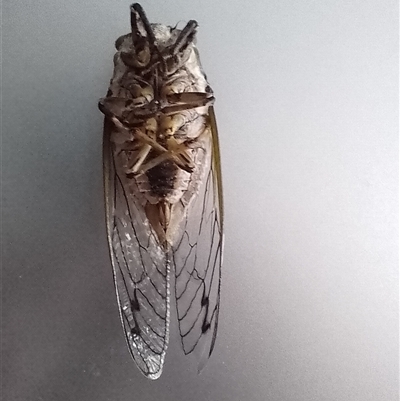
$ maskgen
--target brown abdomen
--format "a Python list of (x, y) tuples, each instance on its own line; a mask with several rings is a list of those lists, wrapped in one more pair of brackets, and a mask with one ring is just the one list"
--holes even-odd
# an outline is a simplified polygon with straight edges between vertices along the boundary
[(166, 160), (146, 172), (151, 194), (163, 198), (168, 197), (174, 190), (178, 167), (170, 160)]

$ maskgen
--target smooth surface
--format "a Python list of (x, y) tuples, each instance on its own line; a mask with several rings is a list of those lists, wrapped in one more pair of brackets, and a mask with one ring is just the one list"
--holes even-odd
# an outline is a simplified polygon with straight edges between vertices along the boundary
[(129, 30), (129, 1), (55, 1), (16, 2), (5, 0), (3, 10), (3, 398), (12, 401), (110, 400), (273, 401), (394, 401), (398, 399), (398, 191), (398, 78), (397, 1), (257, 1), (244, 3), (223, 1), (142, 1), (150, 21), (171, 24), (192, 19), (199, 21), (198, 44), (205, 70), (217, 96), (216, 106), (222, 151), (225, 195), (226, 229), (222, 308), (219, 335), (214, 355), (199, 377), (193, 362), (184, 358), (176, 344), (172, 343), (162, 378), (155, 382), (144, 379), (130, 359), (119, 322), (106, 241), (103, 211), (101, 148), (102, 115), (97, 109), (97, 99), (105, 94), (112, 70), (113, 41)]

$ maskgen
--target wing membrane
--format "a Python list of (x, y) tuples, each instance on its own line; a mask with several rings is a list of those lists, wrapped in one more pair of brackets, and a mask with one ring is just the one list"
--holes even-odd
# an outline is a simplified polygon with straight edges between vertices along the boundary
[(175, 294), (182, 347), (186, 355), (194, 352), (200, 356), (200, 363), (199, 370), (203, 367), (213, 350), (217, 333), (220, 298), (220, 283), (223, 239), (222, 228), (222, 195), (218, 140), (214, 112), (212, 107), (210, 107), (209, 137), (204, 150), (208, 156), (209, 163), (206, 169), (204, 179), (197, 195), (189, 205), (180, 235), (172, 249), (172, 263), (175, 273)]
[(149, 225), (143, 208), (135, 194), (135, 182), (127, 177), (123, 171), (119, 157), (115, 155), (110, 137), (114, 125), (106, 118), (104, 133), (104, 174), (108, 239), (119, 308), (121, 318), (129, 348), (136, 363), (142, 372), (149, 378), (156, 379), (161, 375), (168, 339), (169, 313), (169, 265), (166, 253), (160, 246), (154, 233)]

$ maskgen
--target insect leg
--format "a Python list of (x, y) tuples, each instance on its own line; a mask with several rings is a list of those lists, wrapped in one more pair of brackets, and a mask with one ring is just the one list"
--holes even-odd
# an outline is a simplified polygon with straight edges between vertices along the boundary
[(142, 7), (137, 3), (131, 4), (131, 19), (132, 37), (133, 41), (140, 39), (144, 37), (141, 33), (139, 28), (143, 28), (146, 32), (149, 44), (151, 47), (155, 47), (155, 37), (153, 31), (149, 22)]
[(210, 106), (214, 103), (215, 99), (214, 97), (206, 97), (191, 101), (191, 102), (174, 105), (168, 105), (162, 109), (163, 114), (168, 115), (174, 114), (183, 111), (200, 107)]
[[(134, 130), (134, 135), (136, 138), (149, 145), (154, 149), (159, 152), (168, 154), (168, 157), (172, 159), (177, 165), (186, 171), (192, 171), (192, 168), (190, 168), (185, 165), (177, 154), (171, 152), (163, 146), (139, 130)], [(162, 160), (161, 160), (155, 165), (159, 164)]]
[(169, 151), (163, 146), (153, 139), (151, 138), (147, 135), (140, 131), (141, 130), (136, 129), (135, 131), (134, 129), (134, 136), (141, 141), (148, 144), (154, 149), (162, 153), (167, 152)]
[(208, 100), (212, 100), (214, 98), (211, 94), (203, 92), (183, 92), (179, 93), (175, 93), (169, 94), (166, 97), (168, 102), (171, 103), (175, 103), (194, 104), (204, 102)]
[[(147, 66), (151, 63), (152, 54), (159, 54), (155, 44), (155, 38), (149, 22), (142, 8), (139, 4), (136, 3), (131, 6), (131, 34), (134, 50), (129, 52), (121, 51), (120, 54), (123, 63), (128, 66), (142, 68)], [(118, 49), (124, 38), (124, 35), (115, 43)]]
[(167, 152), (165, 153), (163, 153), (157, 156), (150, 161), (144, 164), (142, 164), (140, 170), (139, 169), (134, 172), (136, 172), (143, 173), (147, 171), (161, 163), (166, 160), (171, 158), (171, 155)]
[(187, 156), (186, 152), (183, 151), (179, 153), (172, 151), (167, 152), (159, 155), (150, 161), (142, 165), (140, 169), (136, 170), (135, 172), (143, 173), (158, 165), (164, 161), (168, 159), (173, 160), (178, 167), (185, 171), (189, 172), (189, 173), (193, 171), (194, 167), (192, 160)]
[(198, 25), (196, 21), (192, 20), (191, 19), (180, 33), (175, 43), (172, 48), (172, 52), (171, 50), (172, 55), (175, 55), (184, 50), (193, 40), (194, 34), (195, 36), (196, 31), (195, 31)]
[(151, 146), (148, 144), (144, 144), (140, 151), (139, 152), (137, 159), (137, 160), (131, 169), (127, 170), (128, 173), (137, 173), (142, 165), (144, 161), (148, 155), (151, 149)]

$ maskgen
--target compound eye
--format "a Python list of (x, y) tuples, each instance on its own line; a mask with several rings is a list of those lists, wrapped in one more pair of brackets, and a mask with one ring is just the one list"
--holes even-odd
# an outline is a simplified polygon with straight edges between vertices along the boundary
[(124, 41), (132, 35), (130, 34), (125, 34), (127, 35), (123, 35), (118, 38), (115, 42), (115, 47), (117, 50), (121, 50), (120, 49)]
[(142, 68), (146, 67), (149, 63), (151, 59), (151, 55), (148, 47), (141, 50), (137, 53), (133, 51), (129, 52), (125, 51), (121, 51), (120, 55), (123, 62), (126, 66), (134, 68)]

